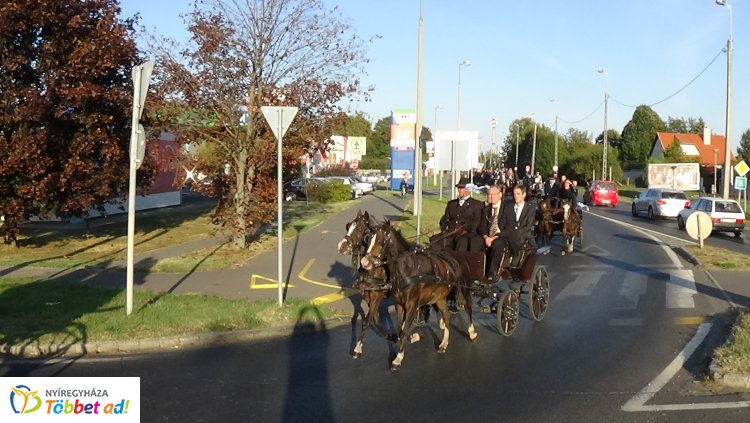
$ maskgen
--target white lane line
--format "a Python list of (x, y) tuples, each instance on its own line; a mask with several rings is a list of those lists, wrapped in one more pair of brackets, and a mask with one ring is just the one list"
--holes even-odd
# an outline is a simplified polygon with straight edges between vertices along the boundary
[(694, 276), (692, 270), (675, 270), (670, 273), (670, 280), (667, 285), (666, 294), (666, 307), (670, 309), (681, 308), (679, 309), (691, 308), (695, 308), (694, 296), (698, 294)]
[(744, 401), (717, 403), (666, 404), (658, 405), (643, 405), (648, 401), (665, 386), (684, 365), (709, 333), (713, 323), (704, 323), (699, 326), (695, 335), (691, 340), (671, 363), (657, 376), (639, 392), (623, 405), (621, 409), (627, 412), (660, 411), (694, 410), (705, 409), (718, 409), (750, 407), (750, 401)]

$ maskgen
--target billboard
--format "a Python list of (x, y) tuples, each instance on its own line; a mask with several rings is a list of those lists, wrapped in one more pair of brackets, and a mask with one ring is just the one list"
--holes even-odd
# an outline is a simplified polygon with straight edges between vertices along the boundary
[(391, 157), (391, 177), (390, 186), (392, 190), (399, 190), (401, 180), (405, 174), (407, 174), (409, 186), (413, 188), (413, 180), (411, 177), (414, 173), (414, 165), (416, 121), (416, 111), (408, 109), (393, 109), (391, 115), (390, 137)]
[(700, 169), (698, 163), (661, 163), (657, 164), (648, 164), (648, 188), (671, 188), (686, 191), (696, 191), (700, 189)]
[(443, 170), (448, 171), (452, 168), (451, 163), (453, 162), (457, 171), (468, 171), (479, 166), (479, 134), (475, 131), (436, 131), (435, 135), (434, 154), (437, 170)]

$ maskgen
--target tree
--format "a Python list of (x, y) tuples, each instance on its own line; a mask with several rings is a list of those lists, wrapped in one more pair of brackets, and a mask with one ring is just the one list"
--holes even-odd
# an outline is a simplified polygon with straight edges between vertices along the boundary
[[(217, 144), (220, 168), (205, 168), (217, 177), (213, 192), (220, 200), (213, 217), (216, 223), (231, 226), (235, 245), (245, 248), (247, 236), (276, 216), (276, 141), (260, 112), (263, 105), (292, 105), (300, 107), (298, 114), (284, 138), (284, 167), (324, 145), (341, 122), (339, 102), (345, 98), (363, 94), (358, 77), (364, 74), (364, 42), (351, 32), (351, 26), (340, 17), (336, 9), (328, 9), (323, 0), (207, 0), (195, 2), (192, 12), (187, 15), (188, 28), (192, 35), (191, 44), (180, 48), (166, 41), (161, 47), (155, 42), (157, 58), (165, 72), (158, 76), (158, 89), (165, 102), (164, 114), (184, 142)], [(178, 116), (184, 116), (179, 125), (174, 124)]]
[(688, 161), (686, 156), (682, 149), (681, 144), (678, 140), (675, 140), (664, 152), (663, 162), (668, 163), (682, 163)]
[(743, 160), (747, 163), (750, 163), (750, 129), (743, 131), (737, 153), (738, 159)]
[(705, 121), (701, 118), (696, 119), (694, 118), (683, 119), (685, 118), (677, 118), (667, 117), (666, 131), (674, 133), (685, 133), (702, 134), (705, 126)]
[[(128, 150), (130, 135), (132, 95), (131, 69), (137, 62), (133, 19), (119, 20), (120, 9), (116, 0), (62, 0), (51, 2), (28, 0), (5, 0), (0, 8), (0, 133), (0, 215), (4, 216), (6, 241), (10, 242), (17, 227), (34, 215), (52, 214), (63, 217), (73, 216), (86, 217), (92, 208), (103, 210), (104, 204), (120, 202), (127, 192)], [(141, 185), (151, 176), (148, 164), (141, 173)]]
[(626, 168), (634, 168), (643, 167), (647, 161), (653, 145), (654, 140), (656, 136), (656, 132), (665, 130), (666, 126), (657, 113), (652, 110), (649, 106), (643, 105), (637, 107), (630, 121), (627, 123), (622, 132), (621, 157)]

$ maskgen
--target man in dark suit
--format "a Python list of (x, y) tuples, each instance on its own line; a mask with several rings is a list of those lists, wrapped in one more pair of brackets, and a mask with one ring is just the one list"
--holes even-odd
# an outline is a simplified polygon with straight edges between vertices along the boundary
[[(500, 235), (497, 241), (497, 248), (500, 253), (492, 257), (488, 275), (493, 276), (496, 274), (499, 267), (503, 249), (509, 244), (515, 258), (526, 245), (529, 248), (536, 248), (533, 235), (535, 211), (532, 205), (525, 202), (526, 196), (526, 188), (520, 184), (513, 187), (513, 205), (508, 204), (503, 208), (500, 219), (499, 225)], [(517, 266), (520, 263), (512, 263)]]
[(446, 206), (444, 214), (440, 221), (441, 233), (432, 236), (429, 241), (433, 247), (442, 247), (462, 252), (471, 251), (482, 251), (483, 247), (482, 239), (478, 233), (478, 229), (481, 217), (483, 203), (471, 197), (471, 192), (466, 187), (470, 182), (468, 178), (462, 177), (456, 185), (458, 189), (458, 198), (449, 201)]

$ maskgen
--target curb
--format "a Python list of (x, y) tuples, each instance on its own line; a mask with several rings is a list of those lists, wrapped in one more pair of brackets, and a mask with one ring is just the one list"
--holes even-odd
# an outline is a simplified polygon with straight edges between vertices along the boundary
[[(746, 373), (730, 372), (723, 372), (720, 366), (715, 359), (712, 358), (711, 364), (709, 366), (709, 374), (712, 380), (724, 386), (732, 388), (743, 389), (750, 389), (750, 374)], [(732, 326), (736, 326), (743, 315), (738, 314)], [(731, 343), (733, 338), (731, 333), (724, 345)]]
[[(159, 338), (135, 339), (136, 340), (91, 342), (83, 340), (68, 344), (48, 343), (32, 343), (24, 345), (12, 345), (4, 344), (0, 345), (0, 363), (2, 358), (47, 358), (78, 357), (86, 355), (110, 355), (173, 350), (202, 346), (222, 345), (237, 342), (247, 342), (269, 340), (289, 336), (295, 333), (311, 333), (351, 324), (351, 319), (332, 318), (317, 322), (306, 321), (294, 325), (257, 329), (202, 333)], [(313, 323), (311, 326), (305, 323)]]
[(681, 257), (695, 266), (701, 266), (702, 264), (700, 260), (682, 246), (674, 247), (673, 246), (673, 250)]

